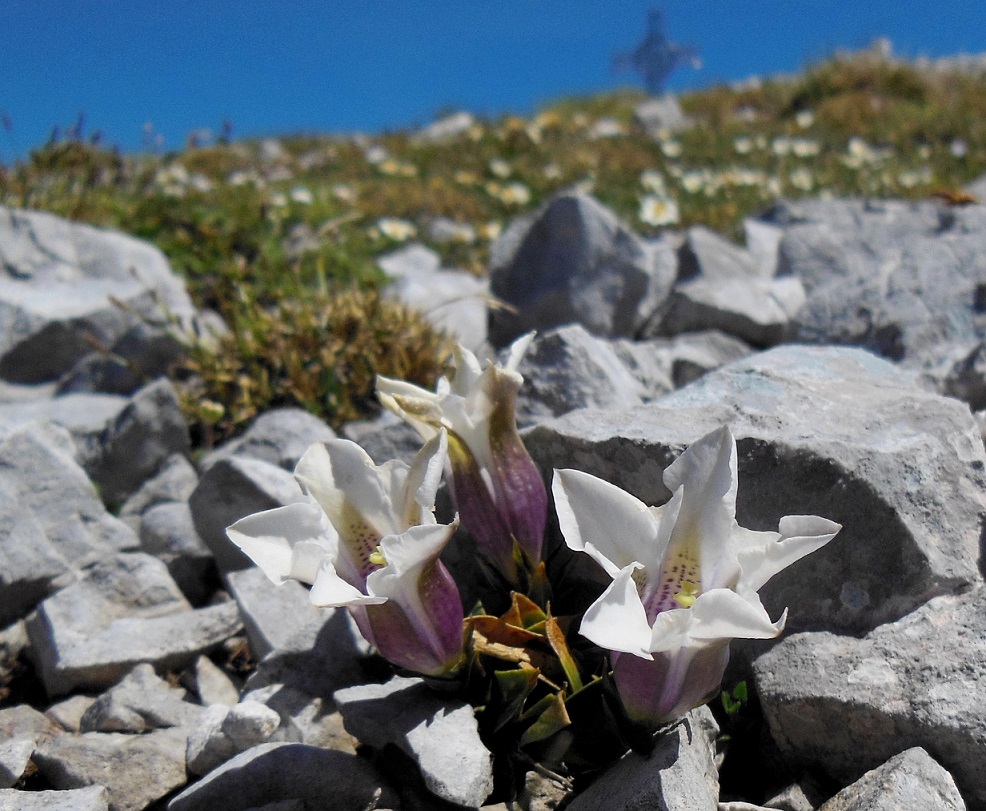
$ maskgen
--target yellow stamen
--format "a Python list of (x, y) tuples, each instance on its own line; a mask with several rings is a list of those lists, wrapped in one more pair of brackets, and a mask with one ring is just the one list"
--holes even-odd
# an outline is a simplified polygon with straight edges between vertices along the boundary
[(369, 558), (369, 562), (375, 565), (386, 566), (387, 562), (381, 551), (378, 546), (375, 551), (370, 554)]
[(676, 603), (684, 608), (690, 608), (695, 602), (699, 594), (699, 587), (694, 583), (690, 581), (683, 581), (681, 584), (681, 589), (673, 598)]

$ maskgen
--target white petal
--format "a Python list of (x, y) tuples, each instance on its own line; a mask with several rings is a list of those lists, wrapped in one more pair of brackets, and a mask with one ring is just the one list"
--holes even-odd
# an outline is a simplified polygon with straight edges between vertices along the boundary
[(320, 566), (308, 598), (315, 605), (321, 607), (335, 607), (360, 604), (377, 604), (386, 602), (386, 597), (373, 597), (364, 594), (338, 576), (330, 560), (325, 559)]
[(440, 485), (448, 453), (447, 431), (443, 428), (436, 436), (426, 442), (416, 456), (410, 469), (403, 498), (405, 526), (435, 522), (433, 513), (436, 495)]
[[(686, 644), (701, 643), (738, 638), (763, 639), (776, 637), (783, 629), (786, 619), (786, 610), (778, 622), (773, 623), (754, 592), (743, 596), (728, 589), (717, 589), (701, 594), (691, 608), (674, 610), (665, 614), (676, 614), (678, 638), (658, 639), (656, 622), (652, 651), (669, 650)], [(687, 619), (687, 628), (682, 628), (681, 623)], [(659, 615), (658, 619), (662, 619), (665, 615)]]
[(731, 553), (729, 546), (730, 537), (735, 521), (737, 474), (735, 442), (728, 428), (724, 426), (704, 436), (683, 452), (664, 472), (665, 485), (674, 493), (679, 487), (683, 488), (683, 497), (671, 544), (697, 545), (703, 586), (708, 587), (713, 581), (715, 571)]
[(399, 521), (390, 498), (389, 486), (392, 472), (377, 468), (367, 453), (356, 443), (343, 439), (334, 439), (313, 446), (306, 451), (296, 467), (295, 476), (302, 488), (316, 499), (336, 528), (341, 532), (347, 506), (355, 510), (365, 522), (382, 535), (400, 531)]
[(780, 533), (741, 530), (736, 536), (740, 541), (740, 548), (737, 555), (740, 571), (738, 587), (757, 591), (773, 576), (788, 566), (828, 543), (841, 530), (841, 525), (823, 518), (812, 516), (785, 516), (779, 523)]
[(560, 526), (567, 545), (573, 550), (586, 552), (613, 577), (621, 570), (635, 562), (642, 564), (655, 577), (664, 551), (658, 542), (659, 522), (645, 504), (616, 486), (594, 476), (577, 470), (564, 469), (554, 471), (552, 490)]
[(580, 626), (580, 633), (594, 643), (609, 650), (630, 653), (646, 659), (652, 659), (649, 649), (651, 637), (651, 630), (632, 575), (639, 565), (631, 564), (616, 574), (612, 583), (586, 611)]
[[(311, 573), (310, 560), (313, 551), (309, 544), (314, 543), (323, 548), (323, 555), (331, 555), (337, 544), (337, 538), (319, 506), (311, 503), (301, 502), (247, 516), (234, 523), (226, 531), (229, 539), (247, 554), (272, 582), (280, 584), (288, 579)], [(307, 544), (300, 550), (305, 560), (296, 566), (294, 548), (299, 544)]]
[(380, 551), (386, 561), (386, 565), (370, 574), (367, 580), (368, 591), (373, 594), (382, 594), (373, 586), (384, 579), (406, 577), (438, 557), (458, 527), (457, 522), (449, 525), (423, 525), (412, 527), (400, 534), (385, 536), (380, 543)]
[(516, 371), (519, 365), (527, 351), (536, 334), (533, 330), (519, 337), (510, 345), (507, 360), (504, 366), (506, 370)]
[(441, 392), (441, 379), (437, 394), (404, 381), (378, 376), (376, 384), (377, 397), (382, 405), (409, 423), (426, 441), (437, 433), (437, 426), (442, 424), (443, 420), (440, 404), (446, 395)]

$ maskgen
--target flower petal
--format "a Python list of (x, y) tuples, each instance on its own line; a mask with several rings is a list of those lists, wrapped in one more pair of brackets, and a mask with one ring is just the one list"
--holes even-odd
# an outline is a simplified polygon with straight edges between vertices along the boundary
[(537, 332), (531, 331), (521, 336), (512, 342), (508, 350), (508, 356), (503, 368), (507, 370), (516, 372), (521, 362)]
[(563, 469), (554, 471), (552, 488), (559, 524), (567, 545), (573, 550), (586, 552), (613, 577), (624, 568), (637, 561), (655, 576), (665, 550), (659, 542), (660, 523), (645, 504), (620, 488), (594, 476), (577, 470)]
[(662, 651), (672, 651), (691, 645), (705, 645), (711, 642), (736, 638), (763, 639), (776, 637), (784, 628), (787, 612), (774, 624), (754, 591), (741, 595), (728, 589), (715, 589), (699, 596), (694, 604), (689, 609), (677, 609), (660, 614), (654, 624), (650, 650), (654, 653)]
[(728, 549), (732, 529), (735, 523), (737, 472), (735, 442), (728, 428), (724, 426), (701, 438), (686, 449), (664, 472), (664, 482), (671, 492), (676, 492), (680, 486), (685, 491), (670, 545), (696, 546), (702, 585), (706, 589), (717, 582), (716, 575), (718, 567), (732, 559)]
[(339, 577), (330, 559), (326, 558), (322, 562), (319, 568), (309, 596), (310, 601), (315, 605), (321, 607), (334, 607), (356, 605), (372, 605), (386, 602), (387, 597), (371, 596), (365, 594)]
[(288, 579), (296, 579), (306, 583), (313, 582), (320, 558), (334, 555), (339, 539), (318, 504), (301, 502), (246, 516), (226, 529), (227, 537), (236, 545), (257, 565), (272, 582), (279, 584)]
[(438, 428), (443, 422), (442, 410), (440, 404), (444, 394), (431, 392), (407, 382), (377, 375), (376, 384), (377, 397), (382, 405), (409, 423), (423, 439), (429, 439), (437, 433)]
[(757, 591), (775, 574), (828, 543), (841, 530), (841, 525), (818, 516), (785, 516), (779, 522), (780, 533), (751, 531), (739, 528), (736, 537), (738, 544), (737, 558), (740, 568), (740, 575), (737, 587)]
[(444, 427), (438, 434), (427, 441), (415, 457), (407, 477), (403, 498), (405, 526), (428, 523), (435, 523), (433, 512), (437, 492), (441, 483), (442, 477), (448, 454), (448, 437)]
[(585, 612), (580, 628), (580, 633), (594, 643), (609, 650), (630, 653), (646, 659), (652, 659), (650, 651), (651, 630), (633, 578), (633, 572), (642, 567), (638, 564), (631, 564), (619, 572), (606, 590)]
[(389, 490), (390, 479), (393, 474), (384, 467), (378, 469), (366, 452), (356, 443), (343, 439), (334, 439), (311, 446), (299, 461), (295, 471), (295, 476), (302, 488), (316, 499), (338, 531), (345, 537), (343, 526), (347, 520), (349, 506), (381, 536), (401, 531), (403, 527), (397, 526)]

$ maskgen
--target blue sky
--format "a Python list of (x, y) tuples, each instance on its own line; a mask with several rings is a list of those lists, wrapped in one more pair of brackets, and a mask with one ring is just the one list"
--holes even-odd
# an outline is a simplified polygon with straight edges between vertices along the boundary
[(854, 3), (825, 0), (453, 0), (15, 0), (0, 0), (0, 109), (12, 126), (0, 128), (0, 161), (8, 161), (43, 143), (54, 126), (69, 127), (84, 113), (87, 133), (100, 130), (106, 142), (131, 150), (140, 148), (144, 126), (149, 122), (168, 148), (181, 148), (189, 132), (232, 122), (234, 138), (305, 131), (378, 131), (428, 123), (440, 111), (459, 108), (481, 114), (528, 113), (554, 98), (635, 84), (633, 73), (613, 74), (609, 66), (614, 52), (631, 49), (643, 36), (648, 8), (662, 7), (670, 39), (697, 46), (704, 62), (701, 70), (681, 69), (670, 83), (678, 91), (758, 74), (793, 71), (838, 49), (863, 47), (879, 35), (891, 38), (897, 52), (914, 56), (986, 52), (986, 5), (979, 0), (948, 0), (934, 5), (924, 0), (870, 0)]

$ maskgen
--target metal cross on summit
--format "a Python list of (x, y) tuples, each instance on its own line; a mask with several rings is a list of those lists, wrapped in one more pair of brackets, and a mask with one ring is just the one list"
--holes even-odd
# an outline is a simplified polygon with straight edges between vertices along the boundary
[(658, 9), (651, 9), (648, 14), (648, 23), (647, 32), (643, 40), (632, 52), (619, 54), (615, 57), (613, 65), (615, 70), (631, 69), (641, 76), (648, 92), (655, 95), (661, 93), (667, 78), (679, 67), (687, 63), (699, 68), (701, 64), (697, 50), (694, 46), (677, 44), (669, 41), (665, 33), (662, 12)]

